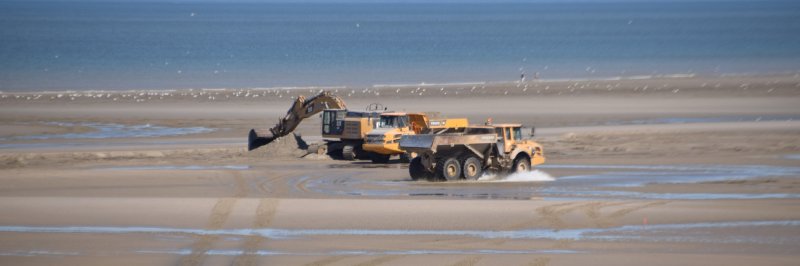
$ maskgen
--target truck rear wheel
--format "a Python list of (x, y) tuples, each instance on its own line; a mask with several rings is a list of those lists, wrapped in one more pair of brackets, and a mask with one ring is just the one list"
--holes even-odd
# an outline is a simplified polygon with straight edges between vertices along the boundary
[(371, 153), (370, 156), (370, 158), (373, 163), (388, 163), (391, 157), (391, 155), (387, 155), (376, 153)]
[(342, 153), (343, 159), (348, 160), (355, 160), (356, 156), (354, 149), (354, 146), (350, 145), (345, 145), (342, 150)]
[(461, 176), (461, 166), (459, 162), (456, 158), (450, 157), (440, 159), (436, 166), (436, 172), (439, 179), (443, 179), (447, 181), (453, 181), (458, 180)]
[(417, 157), (417, 154), (413, 152), (405, 152), (401, 154), (400, 155), (400, 161), (405, 163), (409, 163), (412, 159)]
[(482, 168), (482, 164), (479, 159), (473, 156), (468, 156), (463, 162), (463, 166), (462, 171), (464, 176), (466, 180), (477, 180), (483, 174)]
[(531, 167), (530, 159), (529, 159), (525, 156), (518, 156), (514, 161), (511, 170), (511, 172), (515, 173), (518, 172), (525, 172), (530, 171)]
[(412, 179), (412, 180), (416, 181), (422, 179), (431, 180), (433, 177), (433, 173), (429, 172), (424, 166), (421, 161), (421, 158), (417, 157), (417, 158), (412, 159), (409, 165), (409, 173)]

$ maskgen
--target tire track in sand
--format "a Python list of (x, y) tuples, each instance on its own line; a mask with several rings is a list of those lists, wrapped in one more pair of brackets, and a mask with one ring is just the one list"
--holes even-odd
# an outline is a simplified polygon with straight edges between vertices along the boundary
[[(197, 237), (196, 241), (191, 247), (191, 254), (183, 257), (179, 260), (179, 265), (184, 266), (188, 266), (201, 265), (205, 257), (205, 253), (209, 250), (211, 246), (219, 237), (215, 235), (205, 235)], [(216, 203), (212, 209), (208, 224), (205, 228), (212, 230), (221, 229), (229, 216), (231, 211), (237, 200), (236, 198), (220, 198)]]
[(391, 256), (383, 256), (373, 259), (357, 264), (355, 265), (358, 266), (374, 266), (378, 265), (394, 260), (398, 259), (403, 256), (393, 255)]
[(335, 256), (331, 257), (328, 257), (305, 264), (303, 265), (306, 266), (323, 266), (332, 264), (342, 260), (349, 257), (349, 256)]
[(473, 256), (475, 257), (471, 257), (455, 262), (457, 263), (452, 264), (452, 266), (473, 266), (479, 262), (482, 258), (482, 256)]
[(653, 202), (644, 204), (642, 205), (630, 207), (615, 211), (615, 212), (611, 213), (608, 217), (613, 218), (617, 218), (622, 217), (630, 213), (643, 209), (650, 207), (664, 205), (670, 203), (670, 201), (656, 201), (658, 202)]
[[(239, 171), (227, 171), (233, 177), (236, 187), (233, 197), (221, 198), (217, 200), (211, 211), (206, 229), (214, 230), (221, 229), (228, 219), (233, 208), (237, 202), (238, 198), (246, 196), (247, 192), (247, 187), (245, 182)], [(196, 241), (192, 245), (190, 254), (180, 258), (178, 265), (187, 266), (201, 265), (205, 258), (207, 252), (215, 241), (218, 240), (219, 236), (208, 235), (198, 236)]]
[(540, 258), (536, 258), (527, 264), (529, 266), (546, 266), (550, 263), (551, 259), (548, 257), (538, 257)]
[[(563, 216), (576, 211), (581, 211), (586, 218), (595, 226), (602, 228), (612, 226), (615, 219), (620, 218), (632, 212), (669, 203), (669, 201), (658, 201), (654, 202), (591, 202), (579, 203), (575, 202), (554, 204), (540, 207), (535, 210), (536, 218), (532, 221), (512, 225), (511, 228), (515, 229), (527, 227), (538, 222), (557, 230), (562, 229), (566, 229), (568, 225)], [(603, 211), (614, 207), (625, 207), (609, 213)]]
[[(517, 229), (528, 228), (533, 225), (542, 224), (555, 230), (567, 229), (569, 224), (565, 221), (564, 216), (574, 212), (579, 211), (596, 227), (605, 228), (613, 226), (616, 220), (636, 211), (645, 209), (651, 207), (668, 204), (671, 201), (639, 202), (602, 202), (595, 201), (591, 202), (570, 202), (547, 205), (535, 209), (535, 218), (506, 227), (508, 229)], [(563, 241), (556, 244), (557, 247), (567, 247), (571, 245), (573, 241)], [(508, 239), (498, 239), (491, 242), (496, 245), (503, 245)], [(609, 208), (621, 208), (613, 211), (603, 211)]]
[[(276, 212), (280, 199), (262, 198), (259, 202), (255, 215), (253, 223), (253, 228), (264, 228), (269, 226)], [(266, 237), (253, 235), (246, 238), (243, 248), (244, 252), (243, 254), (234, 258), (232, 265), (241, 266), (254, 265), (258, 265), (257, 262), (258, 256), (254, 252), (258, 250), (259, 246), (266, 240)]]

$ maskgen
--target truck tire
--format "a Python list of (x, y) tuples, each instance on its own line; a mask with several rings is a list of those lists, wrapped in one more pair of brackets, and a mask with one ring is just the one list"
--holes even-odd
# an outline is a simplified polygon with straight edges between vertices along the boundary
[(477, 158), (473, 156), (470, 156), (463, 160), (462, 167), (462, 171), (463, 175), (466, 180), (477, 180), (483, 173), (482, 165), (481, 161)]
[(513, 173), (520, 172), (526, 172), (531, 170), (530, 160), (528, 157), (524, 156), (518, 156), (513, 162), (512, 167), (509, 171)]
[(436, 165), (436, 173), (439, 180), (454, 181), (460, 179), (461, 175), (461, 166), (459, 160), (453, 157), (446, 157), (439, 160)]
[(351, 160), (349, 161), (355, 160), (356, 156), (354, 149), (355, 148), (351, 145), (345, 145), (342, 150), (342, 156), (344, 160)]
[(374, 163), (388, 163), (391, 157), (391, 155), (387, 155), (376, 153), (371, 153), (370, 156), (371, 161)]
[(404, 163), (409, 163), (412, 159), (417, 157), (416, 153), (410, 152), (405, 152), (401, 154), (400, 155), (400, 161)]
[(412, 159), (409, 165), (409, 173), (412, 179), (412, 180), (416, 181), (422, 179), (429, 180), (429, 181), (433, 179), (433, 173), (429, 172), (424, 166), (421, 161), (421, 158), (417, 157), (417, 158)]

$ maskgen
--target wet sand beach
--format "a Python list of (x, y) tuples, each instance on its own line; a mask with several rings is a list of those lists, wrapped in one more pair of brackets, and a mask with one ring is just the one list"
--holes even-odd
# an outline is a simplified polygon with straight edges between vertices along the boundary
[[(643, 79), (514, 82), (436, 85), (426, 84), (384, 86), (141, 91), (0, 93), (0, 265), (104, 265), (115, 264), (178, 265), (595, 265), (795, 265), (800, 259), (800, 88), (798, 75), (767, 76), (695, 77), (658, 77)], [(247, 130), (272, 126), (298, 95), (313, 95), (324, 89), (343, 97), (350, 109), (359, 110), (376, 101), (395, 111), (434, 111), (445, 117), (466, 117), (479, 125), (489, 118), (496, 122), (519, 122), (536, 128), (535, 139), (544, 146), (547, 162), (526, 175), (490, 178), (471, 182), (434, 183), (410, 181), (407, 166), (396, 159), (387, 164), (306, 157), (246, 150)], [(296, 131), (308, 142), (320, 141), (320, 119), (316, 116), (304, 121)]]

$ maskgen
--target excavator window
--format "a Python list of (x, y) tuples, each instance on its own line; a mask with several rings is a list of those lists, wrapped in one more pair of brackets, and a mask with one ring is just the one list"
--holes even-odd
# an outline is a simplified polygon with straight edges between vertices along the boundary
[(322, 125), (323, 134), (330, 134), (330, 128), (332, 117), (331, 117), (333, 113), (331, 112), (324, 112), (323, 115), (323, 127)]
[(347, 112), (343, 110), (324, 110), (322, 120), (323, 118), (323, 124), (322, 128), (323, 134), (330, 135), (338, 135), (342, 133), (344, 124), (344, 119)]

